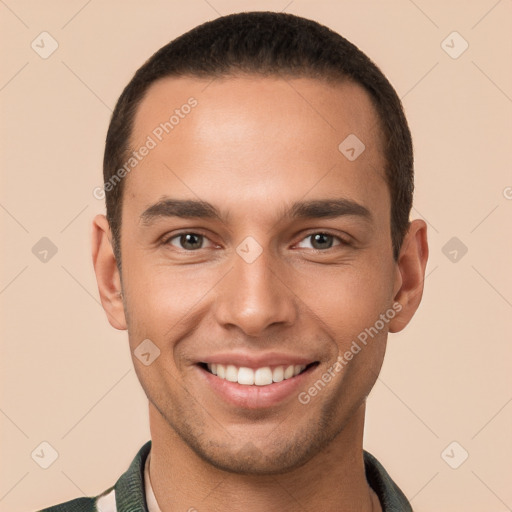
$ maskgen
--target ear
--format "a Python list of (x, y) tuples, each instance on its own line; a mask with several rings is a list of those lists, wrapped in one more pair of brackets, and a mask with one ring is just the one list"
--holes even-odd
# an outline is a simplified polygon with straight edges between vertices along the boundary
[(97, 215), (93, 221), (92, 246), (92, 258), (98, 286), (101, 302), (110, 323), (115, 329), (124, 330), (127, 328), (122, 297), (122, 292), (121, 279), (112, 247), (110, 227), (106, 218), (104, 215)]
[(425, 221), (417, 219), (411, 222), (402, 244), (397, 264), (397, 273), (394, 292), (394, 302), (400, 304), (401, 308), (396, 316), (390, 321), (389, 332), (399, 332), (408, 324), (416, 311), (421, 301), (424, 286), (425, 272), (428, 256), (427, 227)]

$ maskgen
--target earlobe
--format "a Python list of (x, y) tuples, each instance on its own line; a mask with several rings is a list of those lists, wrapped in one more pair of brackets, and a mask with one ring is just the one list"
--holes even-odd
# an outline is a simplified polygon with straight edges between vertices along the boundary
[(394, 302), (401, 304), (401, 310), (390, 323), (389, 332), (399, 332), (408, 324), (416, 311), (421, 301), (424, 286), (425, 272), (428, 256), (427, 228), (426, 223), (422, 220), (417, 219), (411, 222), (407, 233), (404, 238), (397, 264), (397, 275), (395, 285), (395, 291)]
[(113, 250), (111, 242), (111, 231), (107, 220), (104, 215), (98, 215), (93, 219), (92, 246), (92, 256), (101, 302), (110, 323), (115, 329), (124, 330), (127, 328), (123, 302), (120, 276)]

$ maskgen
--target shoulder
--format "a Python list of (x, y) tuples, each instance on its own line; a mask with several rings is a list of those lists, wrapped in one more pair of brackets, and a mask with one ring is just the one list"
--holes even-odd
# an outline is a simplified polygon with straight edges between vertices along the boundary
[(44, 509), (37, 512), (96, 512), (100, 511), (105, 512), (116, 512), (116, 504), (114, 487), (111, 487), (98, 496), (94, 497), (85, 497), (79, 498), (53, 506)]
[(364, 450), (364, 456), (365, 470), (368, 483), (377, 495), (380, 501), (383, 512), (412, 512), (412, 508), (404, 493), (394, 481), (379, 461), (371, 454)]
[[(115, 485), (110, 487), (98, 496), (78, 498), (43, 509), (37, 512), (97, 512), (100, 510), (103, 512), (127, 511), (134, 510), (134, 503), (144, 507), (145, 501), (144, 478), (144, 469), (145, 461), (151, 449), (152, 442), (150, 440), (142, 446), (128, 469), (118, 480)], [(137, 510), (146, 510), (143, 508), (137, 508)]]
[(98, 512), (95, 506), (96, 498), (88, 497), (83, 498), (73, 499), (73, 500), (53, 506), (44, 509), (38, 512)]

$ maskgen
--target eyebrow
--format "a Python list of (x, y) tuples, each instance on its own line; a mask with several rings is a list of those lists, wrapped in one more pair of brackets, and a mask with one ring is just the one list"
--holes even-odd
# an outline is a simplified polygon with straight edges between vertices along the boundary
[(340, 198), (341, 199), (314, 200), (303, 202), (298, 202), (294, 203), (288, 213), (291, 218), (305, 219), (324, 218), (333, 218), (343, 216), (353, 216), (360, 217), (367, 220), (371, 220), (372, 216), (370, 211), (362, 205), (354, 201), (348, 199)]
[[(313, 200), (293, 203), (291, 207), (284, 211), (284, 217), (295, 219), (334, 218), (342, 216), (355, 216), (367, 220), (371, 220), (372, 216), (370, 211), (362, 205), (349, 199), (341, 198), (337, 199)], [(152, 205), (141, 214), (140, 219), (144, 225), (149, 225), (159, 218), (172, 217), (202, 219), (212, 219), (226, 222), (219, 210), (209, 202), (198, 200), (188, 200), (165, 198)]]

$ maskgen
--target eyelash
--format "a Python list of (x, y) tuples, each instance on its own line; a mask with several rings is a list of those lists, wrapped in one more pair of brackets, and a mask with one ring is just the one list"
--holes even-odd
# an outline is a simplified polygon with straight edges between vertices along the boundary
[[(332, 249), (336, 247), (345, 246), (350, 246), (351, 244), (349, 241), (344, 239), (338, 235), (336, 235), (327, 231), (313, 231), (304, 236), (299, 242), (299, 243), (318, 234), (326, 235), (335, 239), (339, 241), (339, 244), (336, 244), (326, 249), (316, 249), (312, 248), (311, 250), (318, 252), (327, 252)], [(209, 238), (204, 234), (200, 232), (196, 231), (185, 231), (173, 235), (162, 240), (162, 245), (171, 245), (170, 243), (171, 241), (184, 235), (191, 234), (199, 236), (209, 240)], [(191, 253), (199, 251), (204, 248), (192, 250), (181, 249), (182, 252), (189, 252)]]

